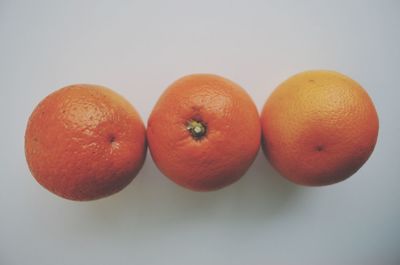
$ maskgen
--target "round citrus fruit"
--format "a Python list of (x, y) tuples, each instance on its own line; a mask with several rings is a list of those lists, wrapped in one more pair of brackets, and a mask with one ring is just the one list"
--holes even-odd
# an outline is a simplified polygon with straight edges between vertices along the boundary
[(27, 161), (32, 174), (40, 184), (52, 192), (62, 197), (73, 200), (89, 200), (98, 199), (110, 195), (119, 191), (129, 184), (141, 168), (145, 159), (146, 145), (144, 124), (135, 109), (121, 96), (109, 89), (101, 86), (80, 84), (65, 87), (47, 96), (34, 110), (29, 119), (25, 135), (25, 152)]
[(259, 117), (256, 107), (247, 93), (238, 85), (222, 77), (209, 74), (194, 74), (182, 78), (173, 83), (160, 97), (149, 118), (147, 134), (150, 152), (158, 168), (168, 177), (176, 183), (189, 189), (197, 191), (209, 191), (222, 188), (238, 180), (246, 171), (253, 161), (259, 149), (261, 137), (261, 131)]
[(358, 83), (346, 76), (336, 72), (319, 70), (303, 72), (293, 76), (278, 86), (266, 102), (261, 115), (261, 121), (263, 132), (263, 149), (271, 164), (284, 176), (295, 183), (312, 186), (318, 186), (332, 184), (344, 180), (353, 174), (366, 162), (373, 150), (377, 140), (378, 130), (378, 116), (372, 101), (367, 93)]

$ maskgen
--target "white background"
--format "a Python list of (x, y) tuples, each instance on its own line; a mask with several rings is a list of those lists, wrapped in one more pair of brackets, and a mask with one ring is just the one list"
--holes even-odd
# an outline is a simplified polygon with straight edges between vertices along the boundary
[[(0, 265), (107, 264), (227, 264), (400, 264), (400, 121), (400, 1), (81, 1), (8, 1), (0, 0), (0, 115), (1, 119), (0, 178)], [(138, 110), (145, 122), (158, 97), (171, 82), (186, 74), (202, 72), (219, 74), (233, 80), (245, 88), (254, 99), (259, 109), (276, 86), (291, 75), (304, 70), (322, 68), (336, 70), (348, 75), (363, 85), (375, 102), (380, 120), (380, 132), (377, 146), (369, 161), (351, 178), (339, 184), (321, 188), (310, 188), (294, 185), (280, 177), (269, 165), (261, 152), (247, 174), (237, 183), (220, 191), (208, 193), (195, 193), (179, 187), (160, 174), (149, 155), (141, 172), (129, 186), (117, 195), (97, 201), (80, 203), (58, 198), (39, 186), (30, 174), (24, 156), (24, 131), (28, 117), (38, 102), (53, 90), (74, 83), (93, 83), (108, 86), (126, 97)]]

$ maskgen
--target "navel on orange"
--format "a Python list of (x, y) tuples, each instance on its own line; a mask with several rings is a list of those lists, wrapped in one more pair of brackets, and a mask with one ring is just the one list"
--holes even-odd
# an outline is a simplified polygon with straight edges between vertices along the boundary
[(263, 148), (267, 157), (271, 163), (283, 176), (296, 183), (306, 185), (315, 186), (332, 184), (344, 180), (356, 172), (367, 160), (371, 154), (377, 141), (378, 129), (378, 116), (372, 101), (368, 94), (357, 82), (342, 74), (331, 71), (308, 71), (293, 76), (278, 86), (267, 101), (261, 115), (261, 122), (263, 130)]
[(47, 96), (35, 109), (29, 119), (25, 136), (25, 152), (27, 161), (32, 174), (40, 184), (50, 191), (62, 197), (73, 200), (91, 200), (100, 198), (110, 195), (119, 191), (129, 184), (143, 165), (146, 151), (145, 130), (143, 123), (135, 109), (121, 96), (107, 88), (99, 86), (82, 84), (65, 87)]
[(255, 105), (247, 93), (238, 85), (222, 77), (208, 74), (196, 74), (181, 78), (168, 87), (156, 104), (149, 118), (147, 134), (150, 152), (158, 168), (168, 177), (176, 183), (187, 188), (198, 191), (208, 191), (222, 188), (238, 180), (246, 171), (253, 161), (259, 149), (261, 134), (259, 116)]

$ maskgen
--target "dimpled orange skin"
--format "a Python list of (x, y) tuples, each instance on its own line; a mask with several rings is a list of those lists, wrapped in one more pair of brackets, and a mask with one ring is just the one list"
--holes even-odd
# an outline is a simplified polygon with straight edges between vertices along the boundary
[(40, 184), (50, 191), (64, 198), (81, 201), (99, 199), (118, 192), (130, 183), (142, 167), (145, 158), (146, 150), (145, 129), (143, 123), (135, 109), (121, 96), (107, 88), (95, 85), (80, 84), (66, 87), (56, 91), (45, 98), (35, 109), (29, 118), (25, 136), (25, 152), (27, 161), (32, 174)]
[[(168, 177), (176, 183), (182, 186), (195, 191), (208, 191), (220, 189), (238, 180), (246, 171), (252, 163), (259, 149), (261, 136), (261, 130), (258, 112), (253, 102), (247, 93), (238, 85), (220, 76), (208, 74), (195, 74), (181, 78), (168, 87), (156, 104), (149, 118), (148, 123), (147, 137), (151, 154), (158, 168)], [(187, 123), (192, 120), (199, 121), (206, 125), (207, 131), (203, 138), (197, 139), (191, 135), (187, 128)]]
[(293, 76), (278, 86), (267, 101), (261, 115), (261, 121), (263, 132), (263, 149), (271, 164), (286, 178), (296, 183), (311, 186), (329, 185), (343, 180), (351, 176), (366, 162), (373, 150), (377, 140), (379, 124), (376, 110), (368, 94), (358, 83), (346, 76), (336, 72), (319, 70), (303, 72)]

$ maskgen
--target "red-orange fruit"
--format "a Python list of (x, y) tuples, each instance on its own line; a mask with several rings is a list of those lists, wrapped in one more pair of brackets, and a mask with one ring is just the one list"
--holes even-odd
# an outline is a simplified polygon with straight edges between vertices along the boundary
[(176, 183), (191, 190), (200, 191), (208, 191), (220, 189), (238, 180), (246, 171), (252, 163), (259, 149), (261, 134), (259, 117), (256, 107), (250, 97), (240, 86), (220, 76), (208, 74), (196, 74), (183, 77), (175, 82), (162, 94), (149, 117), (147, 134), (150, 152), (158, 168), (168, 177)]
[(119, 191), (129, 184), (142, 167), (146, 152), (145, 127), (136, 110), (121, 96), (109, 89), (101, 86), (80, 84), (69, 86), (56, 91), (45, 98), (34, 110), (29, 119), (25, 135), (25, 152), (27, 161), (32, 174), (41, 185), (50, 191), (62, 197), (73, 200), (93, 200), (108, 196)]

